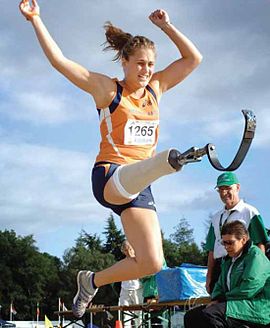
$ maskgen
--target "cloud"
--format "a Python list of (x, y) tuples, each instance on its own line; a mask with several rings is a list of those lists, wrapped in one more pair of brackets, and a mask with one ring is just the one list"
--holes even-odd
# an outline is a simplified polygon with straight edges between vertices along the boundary
[(11, 225), (21, 230), (34, 233), (41, 229), (46, 230), (49, 226), (58, 227), (68, 224), (79, 225), (98, 220), (102, 212), (102, 208), (97, 207), (96, 203), (91, 194), (89, 177), (91, 168), (89, 162), (89, 158), (87, 154), (46, 147), (37, 145), (25, 144), (14, 144), (0, 143), (0, 150), (1, 176), (0, 180), (1, 188), (0, 196), (1, 228), (7, 227)]
[(205, 175), (203, 174), (194, 179), (194, 175), (196, 171), (201, 170), (202, 163), (194, 163), (186, 166), (178, 173), (164, 177), (157, 181), (153, 185), (153, 189), (158, 206), (160, 212), (175, 212), (183, 213), (193, 211), (193, 212), (200, 211), (204, 211), (210, 208), (217, 206), (217, 200), (216, 193), (213, 187), (214, 182), (216, 178), (205, 180)]
[(41, 92), (41, 91), (25, 91), (20, 93), (12, 95), (12, 99), (8, 99), (6, 102), (2, 102), (0, 106), (0, 111), (11, 117), (12, 119), (19, 120), (29, 121), (38, 124), (57, 124), (76, 119), (79, 119), (81, 115), (80, 116), (78, 112), (72, 105), (72, 100), (68, 96), (64, 95), (55, 95)]

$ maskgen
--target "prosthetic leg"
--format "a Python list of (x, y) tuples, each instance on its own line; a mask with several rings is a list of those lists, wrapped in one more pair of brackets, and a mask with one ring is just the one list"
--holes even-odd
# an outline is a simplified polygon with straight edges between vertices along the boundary
[(177, 149), (172, 149), (164, 151), (149, 159), (143, 160), (139, 162), (123, 166), (118, 167), (113, 176), (114, 183), (120, 194), (124, 197), (131, 200), (137, 197), (138, 194), (153, 182), (162, 176), (167, 175), (180, 170), (185, 164), (201, 161), (202, 157), (207, 154), (209, 161), (214, 168), (220, 171), (234, 171), (241, 165), (248, 151), (255, 133), (256, 123), (256, 118), (252, 111), (246, 110), (242, 111), (246, 121), (244, 133), (239, 149), (232, 162), (226, 169), (219, 162), (214, 144), (208, 144), (204, 147), (199, 149), (195, 147), (192, 147), (182, 154)]

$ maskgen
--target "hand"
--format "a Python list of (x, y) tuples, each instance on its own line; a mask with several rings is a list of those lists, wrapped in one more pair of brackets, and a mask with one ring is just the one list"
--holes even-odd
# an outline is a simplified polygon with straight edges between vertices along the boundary
[(170, 23), (170, 21), (168, 13), (162, 9), (157, 9), (159, 10), (156, 10), (150, 14), (149, 18), (153, 24), (154, 24), (160, 28), (162, 28), (166, 25)]
[(39, 16), (40, 14), (40, 10), (36, 0), (32, 0), (32, 4), (31, 5), (29, 0), (22, 0), (20, 3), (19, 7), (21, 12), (25, 17), (27, 20), (31, 20), (33, 16)]

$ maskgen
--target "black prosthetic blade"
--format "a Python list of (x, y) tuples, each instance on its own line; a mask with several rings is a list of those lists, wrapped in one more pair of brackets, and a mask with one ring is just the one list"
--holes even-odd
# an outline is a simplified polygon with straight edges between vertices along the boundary
[(225, 168), (222, 166), (218, 158), (215, 145), (211, 144), (206, 144), (206, 152), (209, 160), (212, 166), (216, 169), (220, 171), (234, 171), (239, 168), (245, 158), (250, 147), (255, 134), (256, 126), (256, 117), (251, 110), (242, 110), (245, 120), (245, 127), (241, 143), (237, 152), (233, 160), (229, 166)]

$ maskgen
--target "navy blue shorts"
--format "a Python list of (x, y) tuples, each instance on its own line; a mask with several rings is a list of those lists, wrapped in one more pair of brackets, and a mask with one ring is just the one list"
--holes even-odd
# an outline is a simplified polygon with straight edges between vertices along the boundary
[(92, 171), (92, 187), (93, 193), (98, 202), (105, 207), (110, 208), (112, 211), (120, 216), (123, 210), (133, 207), (151, 209), (156, 211), (154, 199), (151, 190), (151, 186), (149, 186), (141, 192), (139, 194), (136, 198), (129, 202), (125, 204), (121, 205), (116, 205), (106, 202), (103, 195), (104, 189), (106, 184), (115, 171), (119, 165), (111, 163), (106, 163), (102, 162), (102, 164), (110, 164), (109, 170), (105, 175), (105, 167), (100, 163), (96, 163)]

